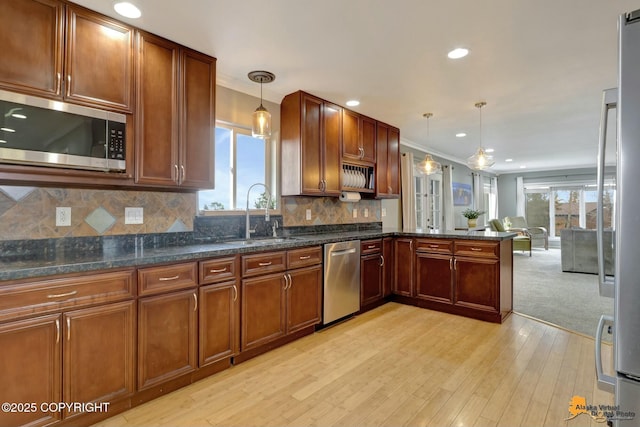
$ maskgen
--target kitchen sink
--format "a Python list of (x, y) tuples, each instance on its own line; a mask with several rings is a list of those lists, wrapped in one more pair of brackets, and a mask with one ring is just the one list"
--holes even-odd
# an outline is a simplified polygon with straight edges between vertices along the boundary
[(248, 240), (245, 239), (241, 240), (234, 240), (223, 242), (226, 244), (237, 245), (241, 246), (258, 245), (265, 245), (281, 243), (298, 239), (291, 237), (273, 237), (271, 238), (250, 239)]

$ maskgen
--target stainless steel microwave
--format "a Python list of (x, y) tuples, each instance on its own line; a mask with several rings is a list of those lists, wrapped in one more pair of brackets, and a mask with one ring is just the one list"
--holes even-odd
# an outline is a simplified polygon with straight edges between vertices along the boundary
[(126, 172), (126, 115), (32, 96), (0, 90), (0, 163), (22, 164), (66, 168), (120, 172)]

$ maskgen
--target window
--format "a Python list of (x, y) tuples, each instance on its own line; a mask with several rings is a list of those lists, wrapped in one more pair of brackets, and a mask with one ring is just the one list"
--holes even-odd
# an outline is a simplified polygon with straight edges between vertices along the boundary
[[(266, 184), (271, 191), (272, 200), (269, 208), (277, 208), (277, 189), (274, 142), (252, 137), (251, 130), (236, 126), (218, 123), (215, 130), (215, 190), (203, 190), (198, 192), (198, 210), (203, 212), (226, 210), (245, 210), (247, 205), (247, 192), (251, 186), (256, 183)], [(267, 199), (266, 190), (262, 187), (257, 187), (252, 190), (249, 196), (249, 209), (265, 207)]]
[(418, 229), (423, 230), (433, 229), (440, 230), (442, 222), (442, 174), (424, 175), (420, 174), (414, 167), (415, 192), (416, 204), (416, 225)]

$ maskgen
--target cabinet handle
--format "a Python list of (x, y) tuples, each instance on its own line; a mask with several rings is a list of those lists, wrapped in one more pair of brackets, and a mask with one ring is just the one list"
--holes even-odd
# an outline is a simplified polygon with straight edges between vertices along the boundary
[(450, 270), (453, 270), (453, 258), (450, 258)]
[(55, 95), (60, 94), (61, 86), (61, 80), (62, 78), (61, 73), (57, 73), (56, 86), (55, 93), (57, 94)]
[(59, 294), (51, 294), (47, 295), (47, 298), (51, 299), (55, 298), (59, 298), (71, 296), (77, 294), (77, 290), (76, 290), (65, 293)]
[(380, 255), (381, 263), (380, 262), (380, 267), (383, 267), (385, 263), (385, 260), (383, 255)]
[(184, 165), (182, 165), (180, 166), (181, 170), (181, 177), (179, 183), (180, 184), (182, 184), (185, 180), (185, 178), (186, 174)]
[(438, 249), (440, 247), (437, 245), (429, 245), (430, 248), (434, 249)]
[(365, 155), (365, 151), (364, 148), (360, 147), (359, 149), (360, 149), (361, 154), (360, 158), (363, 159)]
[(173, 179), (177, 184), (179, 180), (179, 175), (178, 166), (177, 164), (174, 164), (174, 177)]
[(300, 255), (299, 260), (307, 260), (311, 258), (311, 256), (309, 255), (307, 256), (301, 256)]
[(194, 312), (197, 311), (198, 305), (198, 300), (197, 295), (195, 292), (191, 295), (193, 295), (194, 301)]
[(258, 265), (262, 267), (268, 266), (272, 265), (272, 261), (268, 261), (270, 262), (259, 262)]
[(219, 269), (210, 269), (210, 273), (219, 273), (224, 272), (228, 269), (226, 267), (225, 268)]
[(413, 240), (410, 240), (409, 244), (410, 242), (410, 250), (414, 249), (413, 248)]
[(285, 284), (283, 290), (284, 291), (286, 291), (288, 288), (289, 281), (288, 280), (287, 274), (283, 274), (284, 280), (285, 280)]
[(472, 251), (476, 251), (474, 252), (481, 251), (482, 251), (482, 248), (475, 248), (473, 247), (469, 249)]
[(288, 289), (291, 289), (292, 283), (292, 279), (291, 275), (287, 273), (287, 274), (289, 281), (289, 285)]
[(388, 186), (388, 193), (391, 194), (392, 193), (392, 189), (391, 186)]
[(234, 292), (233, 302), (237, 301), (238, 293), (237, 287), (236, 285), (232, 285), (234, 286), (232, 287)]
[(174, 275), (176, 276), (168, 277), (161, 277), (157, 280), (162, 281), (170, 281), (178, 279), (181, 276), (177, 275)]
[(67, 95), (65, 96), (69, 97), (71, 93), (71, 75), (68, 75), (67, 78), (67, 87), (66, 89)]
[(454, 267), (454, 270), (457, 270), (457, 259), (454, 259), (454, 265), (453, 263)]
[(67, 341), (70, 341), (70, 337), (71, 327), (70, 317), (67, 317), (66, 321), (67, 325)]
[(368, 247), (368, 249), (372, 249), (376, 248), (376, 245), (368, 245), (367, 249)]
[(59, 343), (60, 337), (60, 323), (59, 319), (56, 319), (55, 323), (56, 325), (56, 344)]

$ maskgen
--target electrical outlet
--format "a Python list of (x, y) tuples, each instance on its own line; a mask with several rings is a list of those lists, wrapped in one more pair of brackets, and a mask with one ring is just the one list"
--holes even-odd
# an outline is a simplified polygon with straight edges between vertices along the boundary
[(352, 211), (352, 216), (353, 218), (357, 218), (358, 216), (358, 212), (357, 208), (354, 208)]
[(306, 209), (306, 220), (308, 221), (312, 219), (311, 210), (312, 209)]
[(125, 224), (143, 224), (143, 207), (125, 207)]
[(382, 208), (381, 211), (381, 217), (386, 217), (387, 213), (386, 208)]
[(369, 212), (368, 208), (364, 208), (363, 216), (366, 218), (368, 218), (369, 214)]
[(56, 226), (71, 226), (71, 208), (69, 207), (56, 207)]

